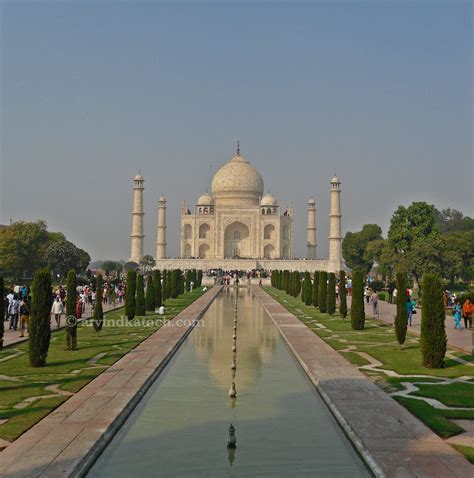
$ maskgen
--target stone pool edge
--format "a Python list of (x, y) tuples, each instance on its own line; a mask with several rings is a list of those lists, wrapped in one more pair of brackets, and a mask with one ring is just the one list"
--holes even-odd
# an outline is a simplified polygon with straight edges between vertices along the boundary
[(16, 440), (0, 454), (0, 476), (7, 478), (20, 477), (67, 477), (85, 476), (94, 463), (168, 364), (221, 291), (222, 287), (215, 286), (181, 312), (165, 326), (159, 329), (120, 359), (73, 396)]
[(252, 287), (253, 293), (270, 317), (288, 346), (356, 450), (373, 474), (378, 477), (419, 476), (430, 476), (437, 473), (441, 476), (463, 477), (472, 474), (472, 466), (464, 457), (449, 446), (425, 425), (379, 388), (348, 361), (319, 337), (275, 299), (259, 287)]

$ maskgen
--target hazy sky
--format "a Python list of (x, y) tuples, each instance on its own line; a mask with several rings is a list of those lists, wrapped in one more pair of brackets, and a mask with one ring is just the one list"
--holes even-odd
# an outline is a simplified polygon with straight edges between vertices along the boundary
[(234, 155), (236, 139), (240, 139), (242, 154), (261, 171), (265, 184), (284, 206), (292, 201), (296, 212), (295, 254), (305, 255), (306, 200), (313, 194), (317, 201), (318, 256), (327, 257), (329, 182), (335, 171), (342, 179), (343, 231), (358, 230), (364, 223), (379, 223), (386, 233), (392, 212), (400, 205), (423, 199), (441, 208), (454, 207), (473, 216), (472, 93), (472, 2), (447, 1), (441, 2), (233, 2), (1, 1), (1, 142), (0, 221), (45, 219), (52, 231), (57, 229), (96, 258), (129, 259), (133, 176), (140, 169), (145, 178), (145, 252), (155, 255), (157, 198), (164, 192), (168, 200), (168, 254), (179, 253), (179, 207), (183, 198), (192, 204), (209, 185), (213, 173)]

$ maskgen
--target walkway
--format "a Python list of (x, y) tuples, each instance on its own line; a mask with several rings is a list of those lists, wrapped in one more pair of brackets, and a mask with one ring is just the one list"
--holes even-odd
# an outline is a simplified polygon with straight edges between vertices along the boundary
[[(446, 333), (448, 340), (448, 345), (453, 348), (471, 354), (473, 353), (473, 329), (465, 329), (463, 323), (463, 330), (454, 329), (454, 318), (450, 316), (447, 316), (445, 322)], [(393, 324), (396, 313), (396, 304), (390, 304), (384, 301), (379, 301), (379, 312), (376, 318), (388, 324)], [(408, 330), (420, 336), (421, 313), (421, 309), (417, 307), (417, 314), (413, 316), (413, 324)], [(372, 304), (365, 304), (365, 310), (366, 316), (373, 317)], [(350, 307), (352, 297), (348, 296), (348, 307)]]
[(0, 453), (0, 477), (5, 478), (54, 477), (83, 476), (141, 399), (220, 291), (221, 287), (214, 287), (179, 314), (166, 325), (157, 331), (118, 361)]
[[(28, 339), (28, 335), (26, 332), (25, 337), (19, 337), (19, 331), (9, 330), (9, 322), (5, 321), (4, 324), (5, 328), (4, 339), (4, 347), (5, 347), (27, 341)], [(90, 319), (93, 315), (93, 306), (88, 304), (82, 317), (80, 322), (84, 320)], [(61, 318), (61, 327), (59, 328), (56, 327), (54, 318), (52, 316), (51, 323), (51, 331), (54, 332), (65, 328), (65, 314)], [(113, 307), (112, 304), (104, 304), (103, 306), (104, 312), (106, 312), (122, 307), (124, 304), (117, 304)]]
[(253, 287), (254, 292), (279, 330), (285, 340), (329, 407), (339, 423), (369, 465), (376, 476), (399, 477), (462, 477), (473, 476), (473, 467), (467, 460), (361, 373), (358, 369), (328, 345), (261, 288)]

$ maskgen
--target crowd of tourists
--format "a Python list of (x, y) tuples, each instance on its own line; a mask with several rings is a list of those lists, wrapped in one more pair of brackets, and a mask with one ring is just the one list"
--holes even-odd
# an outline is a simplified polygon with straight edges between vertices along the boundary
[[(28, 327), (31, 299), (30, 290), (26, 285), (22, 286), (18, 285), (11, 288), (5, 296), (4, 307), (3, 320), (8, 322), (8, 330), (19, 331), (19, 336), (23, 337)], [(93, 284), (78, 286), (75, 292), (76, 297), (74, 314), (76, 319), (80, 319), (88, 306), (92, 309), (96, 304), (97, 291)], [(51, 308), (51, 316), (54, 320), (57, 328), (61, 328), (61, 323), (62, 317), (70, 313), (66, 311), (67, 289), (60, 284), (53, 292), (51, 299), (52, 303)], [(125, 299), (125, 291), (126, 287), (124, 281), (121, 281), (117, 284), (113, 285), (106, 282), (104, 284), (102, 294), (102, 300), (104, 304), (110, 303), (114, 308), (118, 304), (123, 304)]]

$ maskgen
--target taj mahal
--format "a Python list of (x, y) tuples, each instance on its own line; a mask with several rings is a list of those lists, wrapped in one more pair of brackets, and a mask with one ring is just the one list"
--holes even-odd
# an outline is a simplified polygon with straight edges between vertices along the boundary
[[(212, 178), (211, 192), (202, 193), (192, 210), (184, 200), (181, 207), (180, 258), (168, 258), (166, 252), (166, 198), (162, 195), (158, 202), (156, 256), (156, 267), (160, 269), (190, 268), (234, 270), (270, 269), (282, 269), (308, 271), (321, 270), (336, 272), (343, 268), (341, 249), (341, 235), (340, 180), (335, 175), (330, 182), (330, 198), (329, 259), (317, 259), (316, 224), (316, 201), (311, 196), (307, 205), (307, 256), (304, 260), (294, 258), (293, 252), (294, 242), (294, 207), (281, 207), (277, 199), (270, 193), (264, 194), (264, 181), (258, 170), (240, 154), (239, 142), (235, 156), (218, 170)], [(143, 206), (144, 178), (139, 173), (134, 179), (134, 191), (132, 217), (131, 252), (130, 260), (138, 263), (143, 256), (144, 238), (144, 215)]]

